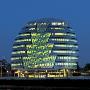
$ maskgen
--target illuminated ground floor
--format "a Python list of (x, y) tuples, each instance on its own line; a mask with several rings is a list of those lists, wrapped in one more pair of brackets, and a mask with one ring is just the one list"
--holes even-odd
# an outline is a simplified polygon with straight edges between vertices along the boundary
[(67, 69), (64, 69), (60, 70), (34, 70), (28, 71), (20, 70), (16, 70), (14, 73), (14, 77), (21, 77), (34, 78), (57, 78), (68, 77), (70, 75), (70, 71)]

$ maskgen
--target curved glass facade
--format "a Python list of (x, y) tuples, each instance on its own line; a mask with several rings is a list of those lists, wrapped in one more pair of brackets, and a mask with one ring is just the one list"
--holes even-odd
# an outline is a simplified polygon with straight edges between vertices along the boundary
[(12, 62), (11, 67), (12, 65), (12, 69), (27, 69), (25, 70), (34, 69), (56, 69), (65, 69), (63, 68), (71, 69), (75, 69), (77, 68), (78, 52), (78, 46), (76, 36), (74, 32), (71, 27), (70, 27), (66, 21), (60, 19), (50, 18), (43, 18), (28, 22), (22, 29), (22, 30), (16, 38), (13, 45), (12, 56), (11, 58)]

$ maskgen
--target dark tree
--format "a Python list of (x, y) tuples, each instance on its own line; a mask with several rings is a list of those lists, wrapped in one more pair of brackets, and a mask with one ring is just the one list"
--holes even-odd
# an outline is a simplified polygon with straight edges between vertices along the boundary
[(87, 63), (84, 68), (85, 71), (90, 70), (90, 63)]

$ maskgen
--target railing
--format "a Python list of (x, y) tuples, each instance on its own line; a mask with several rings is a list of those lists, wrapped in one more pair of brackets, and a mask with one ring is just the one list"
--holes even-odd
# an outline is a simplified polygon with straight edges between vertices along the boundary
[(0, 80), (34, 80), (47, 79), (69, 79), (73, 80), (71, 79), (77, 80), (82, 79), (80, 80), (85, 79), (90, 79), (90, 76), (67, 76), (69, 77), (56, 78), (48, 78), (50, 77), (44, 78), (34, 78), (22, 77), (0, 77)]

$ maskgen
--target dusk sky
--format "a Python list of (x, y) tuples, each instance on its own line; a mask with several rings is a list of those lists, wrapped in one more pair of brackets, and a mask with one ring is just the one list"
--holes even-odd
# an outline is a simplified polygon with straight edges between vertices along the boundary
[(79, 61), (80, 66), (84, 66), (86, 63), (90, 63), (90, 0), (0, 0), (0, 57), (3, 58), (8, 59), (6, 60), (10, 61), (11, 54), (13, 42), (15, 38), (21, 30), (21, 29), (28, 21), (39, 18), (50, 17), (60, 18), (69, 22), (71, 26), (76, 33), (79, 45), (79, 58), (78, 63)]

